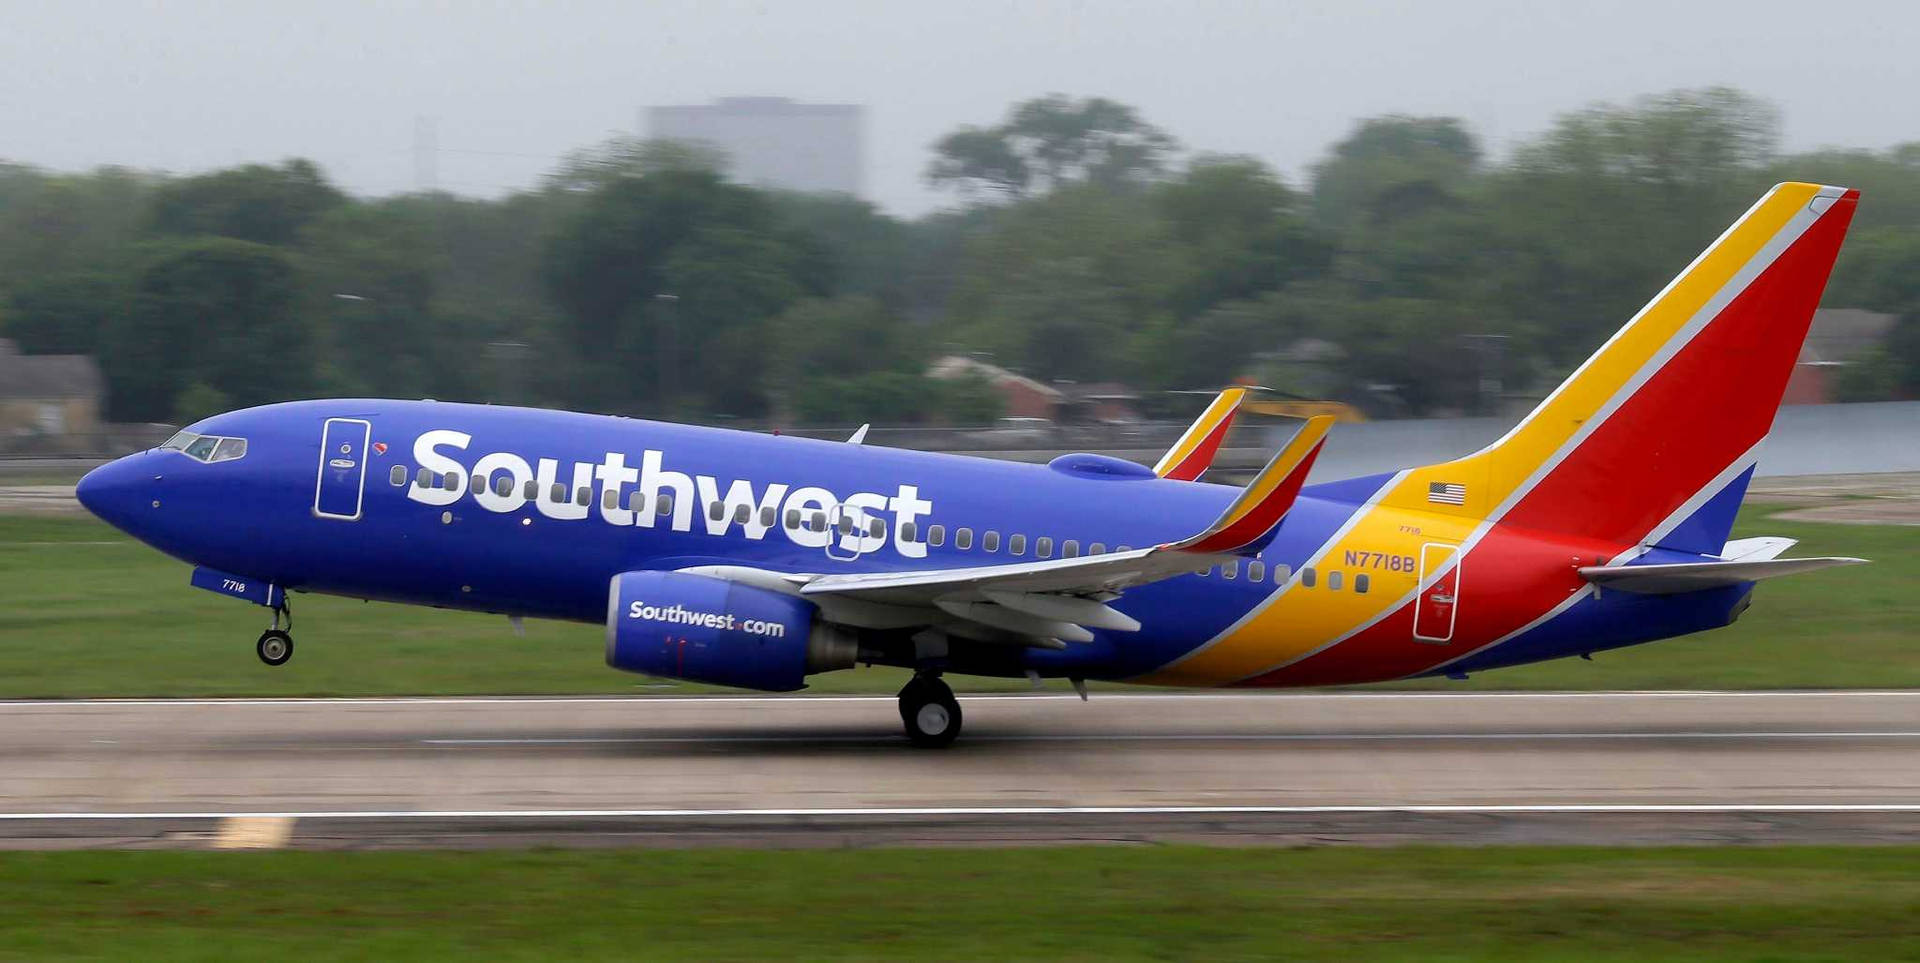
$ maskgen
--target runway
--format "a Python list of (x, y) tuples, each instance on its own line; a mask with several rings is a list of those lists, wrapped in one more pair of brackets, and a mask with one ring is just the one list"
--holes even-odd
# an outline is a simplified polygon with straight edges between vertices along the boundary
[(0, 847), (151, 846), (365, 847), (412, 845), (837, 845), (1182, 840), (1226, 842), (1920, 842), (1920, 692), (1454, 694), (1127, 694), (962, 696), (967, 731), (951, 750), (928, 752), (906, 747), (891, 697), (542, 698), (0, 702)]

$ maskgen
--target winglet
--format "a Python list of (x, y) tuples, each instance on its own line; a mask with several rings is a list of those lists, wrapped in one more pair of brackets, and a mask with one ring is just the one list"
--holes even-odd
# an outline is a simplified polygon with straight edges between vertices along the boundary
[(1163, 478), (1188, 481), (1198, 479), (1211, 464), (1248, 390), (1238, 387), (1231, 387), (1221, 391), (1203, 412), (1154, 467), (1154, 473)]
[(1205, 532), (1166, 547), (1189, 553), (1232, 553), (1263, 543), (1293, 505), (1335, 419), (1329, 415), (1313, 416), (1272, 459), (1221, 516)]

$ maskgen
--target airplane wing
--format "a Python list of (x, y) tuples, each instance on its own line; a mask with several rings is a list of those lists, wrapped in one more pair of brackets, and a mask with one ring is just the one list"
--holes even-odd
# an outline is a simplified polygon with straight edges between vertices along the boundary
[(1296, 500), (1334, 418), (1322, 415), (1309, 420), (1209, 528), (1188, 538), (1149, 548), (1091, 556), (969, 568), (902, 572), (786, 577), (801, 596), (816, 601), (827, 619), (874, 626), (936, 625), (977, 640), (1050, 645), (1093, 639), (1088, 627), (1135, 631), (1138, 622), (1105, 604), (1132, 587), (1234, 561), (1263, 548)]
[(1177, 480), (1194, 480), (1200, 477), (1212, 463), (1237, 411), (1247, 392), (1245, 388), (1231, 387), (1220, 392), (1199, 417), (1155, 465), (1153, 471), (1157, 476)]

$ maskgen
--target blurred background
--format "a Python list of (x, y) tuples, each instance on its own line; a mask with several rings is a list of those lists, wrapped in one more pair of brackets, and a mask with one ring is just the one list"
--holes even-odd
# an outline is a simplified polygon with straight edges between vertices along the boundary
[[(184, 3), (90, 18), (76, 8), (18, 10), (0, 56), (0, 454), (105, 456), (149, 444), (166, 429), (229, 408), (310, 396), (369, 395), (539, 405), (792, 431), (878, 424), (874, 442), (956, 450), (1157, 449), (1223, 384), (1265, 385), (1265, 414), (1334, 410), (1349, 422), (1455, 417), (1459, 450), (1527, 410), (1774, 181), (1813, 180), (1859, 187), (1866, 197), (1790, 391), (1789, 404), (1897, 401), (1920, 390), (1920, 140), (1899, 92), (1920, 83), (1913, 67), (1860, 56), (1920, 24), (1920, 11), (1889, 6), (1842, 39), (1783, 29), (1764, 4), (1713, 13), (1634, 4), (1581, 13), (1488, 2), (1459, 5), (967, 5), (574, 4), (531, 10)], [(1405, 454), (1390, 430), (1371, 448)]]

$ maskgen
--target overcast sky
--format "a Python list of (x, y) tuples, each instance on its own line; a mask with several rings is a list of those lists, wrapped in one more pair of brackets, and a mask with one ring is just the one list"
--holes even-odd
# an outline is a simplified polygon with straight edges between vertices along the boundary
[(487, 196), (529, 185), (565, 151), (636, 129), (644, 105), (707, 102), (720, 96), (773, 95), (869, 107), (868, 194), (894, 213), (915, 214), (946, 202), (921, 182), (931, 141), (961, 123), (994, 123), (1011, 102), (1048, 92), (1107, 96), (1133, 105), (1192, 149), (1260, 155), (1294, 180), (1360, 117), (1390, 112), (1462, 116), (1496, 153), (1544, 128), (1555, 114), (1587, 103), (1686, 86), (1729, 84), (1773, 100), (1783, 109), (1788, 149), (1830, 145), (1879, 148), (1920, 138), (1920, 1), (1554, 3), (1550, 0), (1476, 0), (1299, 2), (1083, 0), (834, 2), (702, 0), (503, 4), (357, 3), (350, 0), (112, 3), (0, 0), (0, 158), (66, 170), (110, 163), (183, 172), (305, 155), (348, 191), (369, 196), (414, 189), (415, 117), (434, 121), (440, 187)]

